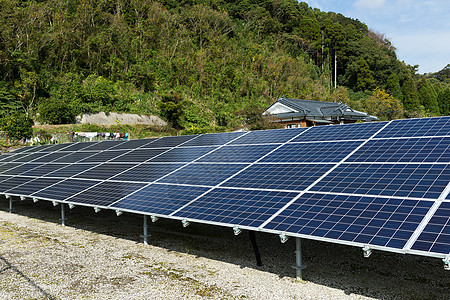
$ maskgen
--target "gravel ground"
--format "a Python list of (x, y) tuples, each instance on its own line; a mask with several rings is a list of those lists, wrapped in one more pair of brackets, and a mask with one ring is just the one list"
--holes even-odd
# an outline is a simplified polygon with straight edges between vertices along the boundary
[(246, 231), (235, 237), (231, 229), (195, 224), (183, 228), (180, 222), (162, 219), (150, 224), (149, 231), (152, 235), (147, 246), (141, 244), (142, 216), (127, 214), (117, 217), (113, 211), (101, 211), (95, 214), (92, 209), (77, 207), (68, 212), (68, 226), (59, 226), (60, 210), (47, 202), (18, 201), (14, 203), (14, 213), (7, 213), (8, 201), (2, 197), (0, 201), (0, 299), (199, 299), (203, 298), (220, 299), (414, 299), (450, 299), (450, 271), (443, 270), (443, 263), (439, 259), (375, 251), (370, 258), (363, 258), (362, 250), (358, 248), (307, 240), (303, 241), (303, 258), (308, 267), (305, 271), (303, 281), (295, 281), (295, 271), (290, 267), (295, 261), (295, 242), (292, 238), (282, 245), (276, 235), (256, 233), (264, 266), (257, 267), (250, 241)]

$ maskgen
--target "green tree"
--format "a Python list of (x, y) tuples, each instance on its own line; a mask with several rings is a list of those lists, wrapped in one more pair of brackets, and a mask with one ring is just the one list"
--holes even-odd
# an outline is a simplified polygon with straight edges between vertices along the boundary
[(416, 111), (416, 112), (421, 110), (420, 105), (417, 94), (416, 87), (415, 83), (411, 75), (408, 75), (405, 81), (402, 86), (402, 92), (403, 96), (402, 101), (404, 108), (409, 111)]
[(33, 120), (23, 113), (16, 112), (10, 115), (3, 117), (0, 121), (0, 127), (2, 131), (6, 131), (9, 138), (14, 138), (22, 140), (27, 139), (31, 137), (33, 133), (32, 127), (34, 123)]
[(429, 82), (427, 79), (423, 78), (418, 82), (417, 87), (417, 94), (421, 105), (424, 106), (425, 110), (431, 114), (432, 115), (439, 115), (440, 113), (437, 99), (437, 95), (433, 87)]
[(402, 95), (401, 89), (398, 76), (396, 73), (392, 73), (388, 78), (386, 84), (386, 91), (390, 93), (393, 97), (397, 99), (401, 99)]
[(450, 87), (448, 87), (440, 92), (437, 99), (440, 110), (441, 115), (446, 116), (450, 115)]
[(74, 122), (76, 114), (73, 109), (69, 104), (64, 101), (57, 99), (49, 99), (40, 104), (39, 109), (39, 118), (44, 122), (50, 124), (70, 124)]
[(374, 81), (373, 76), (368, 64), (365, 60), (361, 58), (358, 62), (358, 70), (356, 84), (355, 88), (357, 91), (361, 91), (368, 90), (372, 89), (374, 85)]

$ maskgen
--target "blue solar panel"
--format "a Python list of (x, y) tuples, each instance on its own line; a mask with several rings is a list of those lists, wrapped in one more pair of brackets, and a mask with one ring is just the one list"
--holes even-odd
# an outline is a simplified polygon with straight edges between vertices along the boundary
[(120, 143), (112, 148), (109, 149), (114, 150), (120, 150), (124, 149), (126, 150), (130, 150), (134, 149), (139, 148), (147, 144), (153, 143), (155, 141), (159, 139), (139, 139), (137, 140), (132, 140)]
[(12, 162), (22, 159), (24, 157), (26, 157), (30, 154), (26, 153), (18, 153), (20, 154), (10, 155), (8, 156), (1, 161), (4, 162)]
[(232, 225), (237, 225), (253, 227), (257, 227), (291, 200), (298, 195), (298, 193), (276, 192), (217, 188), (206, 194), (173, 215), (179, 217), (193, 219), (201, 221), (214, 222)]
[(138, 183), (133, 183), (125, 182), (127, 183), (115, 182), (103, 182), (94, 186), (78, 194), (66, 199), (66, 201), (74, 203), (81, 203), (90, 205), (95, 206), (107, 206), (125, 197), (146, 185)]
[(378, 140), (371, 140), (354, 153), (347, 161), (350, 162), (443, 162), (447, 163), (450, 162), (450, 137), (445, 137), (441, 138), (420, 138), (400, 139)]
[(130, 151), (128, 153), (114, 159), (110, 161), (112, 162), (143, 162), (148, 160), (166, 151), (168, 151), (168, 149), (138, 149)]
[(332, 142), (304, 143), (286, 144), (260, 161), (265, 162), (322, 162), (326, 163), (333, 162), (339, 162), (359, 146), (363, 142), (357, 141), (348, 141), (346, 142)]
[(222, 145), (229, 142), (234, 139), (244, 134), (244, 132), (231, 132), (227, 133), (204, 134), (199, 136), (194, 139), (192, 139), (183, 144), (183, 146), (197, 146), (218, 145)]
[(67, 155), (58, 159), (57, 159), (52, 162), (61, 163), (75, 163), (79, 162), (87, 157), (95, 155), (98, 152), (93, 151), (93, 152), (84, 151), (80, 151), (78, 152), (74, 152)]
[(122, 155), (128, 152), (130, 150), (120, 150), (116, 151), (103, 151), (90, 156), (80, 160), (80, 162), (85, 163), (100, 163), (108, 161), (117, 158)]
[(402, 249), (432, 205), (433, 201), (367, 197), (306, 193), (297, 200), (267, 224), (264, 228), (289, 233), (309, 235), (322, 238), (326, 238)]
[(217, 148), (215, 147), (191, 147), (187, 148), (182, 147), (178, 148), (174, 148), (169, 151), (162, 154), (150, 160), (150, 162), (190, 162), (211, 151)]
[(74, 177), (79, 178), (105, 180), (116, 175), (121, 172), (125, 171), (130, 168), (135, 166), (137, 164), (118, 164), (106, 163), (97, 166), (93, 168), (81, 173), (74, 176)]
[(395, 120), (384, 129), (380, 133), (376, 135), (376, 138), (384, 138), (407, 137), (434, 136), (439, 136), (450, 135), (450, 117), (446, 117), (432, 118), (414, 119), (400, 120)]
[(48, 178), (38, 178), (36, 179), (28, 182), (16, 187), (6, 191), (5, 192), (12, 195), (30, 196), (32, 194), (47, 187), (52, 185), (60, 181), (60, 179)]
[(196, 198), (208, 190), (208, 188), (202, 187), (182, 186), (158, 184), (152, 184), (114, 204), (112, 207), (118, 209), (125, 209), (134, 211), (138, 211), (156, 214), (168, 215)]
[(144, 163), (126, 171), (118, 175), (111, 178), (111, 180), (126, 181), (149, 182), (152, 182), (183, 166), (185, 164), (151, 163)]
[(199, 160), (199, 162), (224, 162), (247, 163), (251, 163), (259, 159), (280, 145), (263, 145), (257, 146), (251, 145), (243, 146), (225, 146), (207, 155)]
[(84, 150), (89, 147), (94, 145), (94, 143), (92, 142), (78, 142), (80, 143), (75, 143), (71, 145), (60, 150), (61, 151), (67, 152), (78, 151), (83, 149)]
[(42, 165), (35, 167), (37, 168), (32, 169), (21, 174), (21, 175), (26, 176), (31, 176), (40, 177), (57, 170), (67, 166), (67, 164), (40, 164)]
[(262, 189), (270, 189), (293, 190), (301, 191), (311, 184), (331, 168), (334, 165), (326, 164), (255, 164), (227, 181), (220, 186)]
[[(42, 155), (41, 153), (41, 157), (34, 160), (33, 162), (45, 163), (54, 161), (64, 157), (68, 155), (68, 153), (66, 152), (53, 152), (55, 153), (50, 153), (46, 155)], [(40, 154), (38, 153), (37, 153), (35, 154)]]
[(342, 164), (334, 170), (314, 186), (310, 191), (315, 191), (339, 193), (365, 194), (391, 196), (425, 198), (430, 198), (437, 199), (440, 195), (447, 185), (450, 177), (450, 168), (448, 165), (428, 164)]
[(1, 165), (0, 166), (0, 173), (3, 174), (8, 170), (14, 168), (15, 168), (19, 166), (23, 164), (20, 163), (5, 163)]
[(0, 188), (0, 192), (4, 193), (6, 191), (16, 187), (30, 181), (35, 179), (36, 178), (26, 177), (12, 177), (10, 178), (5, 180), (1, 182)]
[(309, 130), (292, 141), (293, 142), (316, 141), (348, 140), (367, 139), (369, 138), (384, 126), (387, 124), (379, 122), (380, 123), (366, 123), (352, 124), (340, 125), (318, 126), (313, 127)]
[(17, 156), (17, 158), (13, 161), (16, 162), (27, 162), (32, 161), (43, 156), (45, 156), (49, 154), (47, 153), (34, 152), (27, 155), (21, 155)]
[(44, 176), (53, 177), (60, 177), (64, 178), (73, 176), (87, 170), (92, 168), (98, 164), (74, 164), (68, 165), (66, 164), (62, 164), (63, 168), (57, 170), (47, 174), (47, 175)]
[(126, 142), (124, 141), (116, 141), (112, 140), (114, 141), (106, 141), (91, 143), (93, 145), (91, 145), (87, 148), (84, 150), (92, 151), (96, 151), (110, 149), (113, 147), (116, 147)]
[(63, 201), (82, 191), (87, 189), (100, 182), (101, 181), (89, 180), (84, 180), (68, 179), (58, 183), (41, 190), (31, 195), (32, 197)]
[(254, 144), (277, 143), (282, 143), (286, 142), (307, 130), (309, 128), (294, 128), (292, 129), (265, 130), (257, 131), (252, 131), (236, 140), (230, 144)]
[(184, 136), (166, 137), (156, 140), (153, 142), (142, 147), (143, 148), (162, 148), (175, 147), (180, 145), (197, 136), (193, 136), (191, 135), (189, 136)]
[(191, 164), (175, 172), (161, 180), (160, 182), (181, 184), (198, 185), (214, 186), (218, 184), (224, 180), (242, 169), (248, 165), (245, 164)]
[(443, 202), (439, 207), (422, 232), (416, 241), (413, 245), (411, 249), (416, 250), (438, 253), (446, 254), (450, 254), (450, 202)]
[(30, 170), (31, 170), (39, 166), (40, 166), (40, 164), (28, 163), (29, 164), (25, 164), (17, 165), (17, 166), (13, 168), (9, 168), (9, 169), (2, 172), (3, 175), (18, 175)]

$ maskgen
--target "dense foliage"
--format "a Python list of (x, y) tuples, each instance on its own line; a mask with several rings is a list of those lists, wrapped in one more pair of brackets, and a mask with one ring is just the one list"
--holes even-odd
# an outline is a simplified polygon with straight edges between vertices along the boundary
[[(2, 114), (18, 111), (47, 123), (70, 123), (78, 113), (108, 111), (157, 114), (167, 119), (174, 128), (197, 132), (238, 127), (249, 120), (248, 116), (265, 108), (281, 96), (325, 101), (333, 100), (349, 102), (353, 108), (372, 111), (385, 118), (448, 114), (450, 102), (449, 66), (437, 73), (424, 76), (416, 74), (416, 66), (405, 65), (396, 58), (395, 49), (384, 35), (369, 30), (366, 24), (339, 14), (314, 10), (305, 3), (292, 0), (160, 0), (48, 0), (34, 1), (0, 0), (0, 105)], [(380, 97), (382, 104), (373, 103)]]

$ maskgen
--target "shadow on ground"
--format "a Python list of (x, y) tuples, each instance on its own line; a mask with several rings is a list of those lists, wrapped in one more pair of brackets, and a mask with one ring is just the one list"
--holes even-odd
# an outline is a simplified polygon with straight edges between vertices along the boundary
[[(341, 289), (348, 294), (354, 294), (377, 298), (385, 297), (403, 299), (448, 299), (450, 292), (450, 271), (444, 271), (442, 263), (439, 259), (409, 255), (405, 255), (376, 251), (368, 258), (363, 258), (363, 252), (359, 248), (304, 239), (302, 244), (303, 262), (309, 266), (304, 272), (304, 280), (333, 288)], [(295, 278), (295, 271), (291, 267), (295, 262), (295, 240), (291, 239), (282, 245), (278, 236), (264, 233), (255, 233), (264, 265), (257, 267), (252, 245), (248, 235), (244, 232), (235, 237), (232, 229), (215, 226), (198, 224), (193, 223), (184, 229), (180, 221), (161, 219), (154, 223), (149, 222), (149, 244), (173, 251), (185, 253), (238, 265), (244, 268), (252, 268), (278, 275), (280, 277)], [(129, 214), (125, 213), (118, 218), (113, 210), (102, 210), (96, 214), (92, 208), (76, 207), (71, 210), (66, 209), (67, 217), (66, 226), (130, 240), (141, 243), (143, 219), (141, 215)], [(50, 222), (60, 223), (60, 206), (54, 207), (51, 202), (41, 201), (34, 203), (29, 200), (13, 202), (13, 213)], [(5, 197), (0, 197), (0, 210), (6, 211), (9, 205)]]

